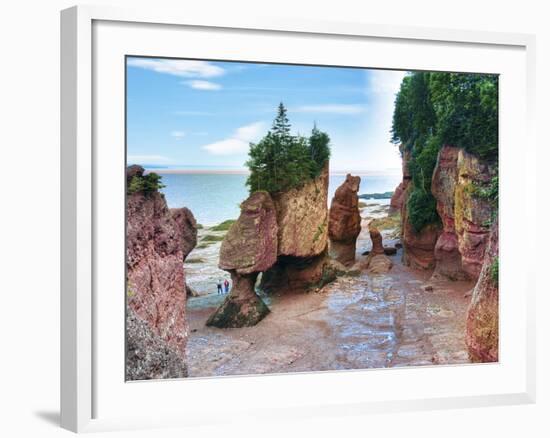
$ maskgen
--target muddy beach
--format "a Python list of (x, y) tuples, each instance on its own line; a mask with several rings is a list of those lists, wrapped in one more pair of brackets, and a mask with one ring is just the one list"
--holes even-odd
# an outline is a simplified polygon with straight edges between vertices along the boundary
[[(432, 273), (416, 271), (401, 264), (402, 248), (390, 256), (394, 266), (388, 274), (370, 275), (363, 269), (353, 269), (353, 275), (342, 276), (320, 289), (306, 293), (283, 292), (261, 297), (272, 311), (255, 327), (220, 329), (206, 326), (205, 322), (226, 297), (217, 294), (215, 285), (218, 278), (226, 278), (227, 274), (216, 267), (220, 241), (215, 241), (209, 244), (198, 245), (189, 256), (185, 264), (187, 281), (200, 295), (188, 298), (187, 313), (190, 333), (187, 348), (189, 377), (317, 371), (465, 363), (469, 362), (464, 336), (467, 310), (473, 285), (471, 281), (429, 280)], [(389, 220), (387, 205), (368, 202), (361, 207), (362, 229), (357, 241), (357, 267), (365, 258), (364, 254), (371, 246), (367, 225), (373, 219), (382, 220), (384, 225), (381, 229), (385, 245), (394, 246), (398, 241), (399, 230), (393, 225), (399, 221)], [(199, 229), (199, 242), (206, 236), (223, 236), (225, 232)]]

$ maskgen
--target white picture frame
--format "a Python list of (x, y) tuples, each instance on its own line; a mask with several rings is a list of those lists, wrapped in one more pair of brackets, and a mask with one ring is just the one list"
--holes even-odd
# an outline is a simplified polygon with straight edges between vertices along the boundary
[[(136, 397), (157, 401), (161, 394), (169, 404), (185, 384), (185, 394), (225, 391), (258, 391), (265, 399), (238, 400), (215, 415), (217, 421), (248, 417), (334, 415), (529, 403), (535, 400), (534, 284), (536, 276), (513, 250), (525, 243), (509, 232), (524, 216), (534, 216), (534, 212), (516, 206), (515, 213), (509, 206), (512, 198), (535, 206), (534, 121), (534, 36), (530, 35), (348, 23), (281, 20), (268, 18), (200, 16), (179, 11), (134, 10), (79, 5), (61, 12), (61, 423), (62, 427), (76, 432), (186, 425), (212, 422), (212, 408), (203, 410), (200, 397), (194, 397), (195, 411), (183, 403), (172, 409), (156, 401), (143, 412), (133, 410), (131, 404)], [(289, 50), (284, 57), (275, 50), (263, 55), (253, 41), (261, 38), (264, 49), (283, 37), (312, 50), (310, 63), (326, 64), (330, 56), (334, 65), (349, 65), (343, 47), (373, 47), (372, 67), (490, 72), (503, 74), (501, 104), (501, 244), (501, 281), (504, 299), (501, 305), (501, 362), (487, 365), (314, 373), (287, 375), (127, 383), (120, 381), (120, 370), (112, 371), (113, 361), (120, 360), (124, 322), (119, 313), (123, 300), (108, 309), (111, 297), (104, 295), (108, 283), (116, 293), (121, 270), (105, 271), (104, 264), (115, 266), (100, 239), (109, 239), (117, 249), (124, 240), (121, 225), (124, 167), (119, 166), (124, 153), (124, 139), (120, 135), (120, 103), (123, 98), (119, 63), (121, 54), (180, 55), (181, 48), (167, 44), (175, 38), (193, 37), (195, 42), (220, 39), (225, 31), (238, 43), (232, 51), (215, 44), (196, 44), (191, 55), (211, 59), (235, 59), (300, 62), (300, 52)], [(102, 211), (120, 206), (109, 232), (105, 228)], [(403, 54), (391, 59), (376, 44)], [(520, 156), (505, 145), (521, 141)], [(513, 163), (516, 185), (506, 184)], [(283, 392), (299, 389), (290, 402)], [(108, 115), (104, 95), (111, 100)], [(452, 389), (440, 383), (454, 381)], [(518, 312), (513, 322), (506, 316)], [(112, 200), (105, 188), (112, 187)], [(102, 84), (107, 72), (109, 85)], [(117, 335), (105, 337), (106, 330)], [(507, 287), (516, 294), (505, 294)], [(123, 251), (111, 251), (123, 257)]]

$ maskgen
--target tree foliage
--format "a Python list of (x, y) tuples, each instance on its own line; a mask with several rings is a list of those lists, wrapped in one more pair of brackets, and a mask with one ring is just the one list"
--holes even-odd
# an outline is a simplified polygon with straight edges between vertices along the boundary
[(152, 172), (144, 175), (137, 175), (133, 176), (128, 185), (127, 190), (127, 194), (130, 195), (134, 193), (140, 192), (145, 194), (149, 194), (157, 191), (160, 189), (165, 187), (161, 181), (162, 177), (156, 173)]
[(484, 160), (495, 162), (498, 157), (498, 79), (497, 75), (427, 72), (416, 72), (406, 76), (403, 80), (395, 101), (392, 129), (392, 141), (403, 145), (404, 149), (411, 152), (409, 168), (412, 178), (412, 191), (407, 203), (411, 223), (418, 232), (427, 225), (438, 221), (435, 199), (431, 193), (431, 179), (441, 145), (447, 144), (460, 147)]
[(283, 191), (298, 186), (320, 174), (323, 167), (330, 157), (330, 140), (328, 135), (314, 127), (309, 138), (291, 135), (291, 129), (285, 106), (281, 103), (278, 108), (277, 115), (269, 132), (257, 143), (250, 143), (249, 158), (246, 164), (250, 171), (247, 184), (251, 192), (263, 190), (273, 193)]

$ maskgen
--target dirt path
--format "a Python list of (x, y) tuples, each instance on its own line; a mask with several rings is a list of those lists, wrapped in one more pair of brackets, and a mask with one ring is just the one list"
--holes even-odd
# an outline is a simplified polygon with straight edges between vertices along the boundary
[(211, 295), (190, 299), (188, 310), (191, 334), (188, 346), (188, 354), (190, 377), (351, 369), (468, 362), (464, 338), (466, 311), (469, 300), (467, 294), (473, 283), (442, 281), (431, 283), (432, 291), (423, 290), (427, 277), (401, 265), (399, 253), (393, 258), (395, 265), (388, 275), (370, 276), (364, 273), (357, 277), (341, 277), (318, 293), (288, 294), (265, 298), (272, 312), (255, 327), (236, 329), (220, 329), (205, 327), (205, 321), (224, 297)]

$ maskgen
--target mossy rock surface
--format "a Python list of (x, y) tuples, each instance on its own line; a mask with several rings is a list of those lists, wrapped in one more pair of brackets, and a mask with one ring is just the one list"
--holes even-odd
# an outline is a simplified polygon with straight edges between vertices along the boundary
[(254, 326), (262, 320), (270, 311), (266, 304), (256, 295), (256, 299), (248, 299), (244, 301), (230, 295), (225, 300), (218, 310), (208, 318), (206, 325), (221, 328), (237, 328)]

